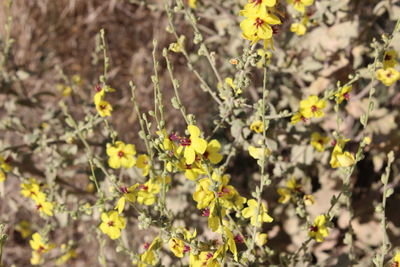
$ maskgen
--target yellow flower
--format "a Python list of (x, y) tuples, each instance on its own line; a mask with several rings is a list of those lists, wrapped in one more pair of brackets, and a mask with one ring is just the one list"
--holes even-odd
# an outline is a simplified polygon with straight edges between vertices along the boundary
[(28, 237), (32, 234), (31, 223), (25, 220), (22, 220), (16, 225), (15, 230), (21, 233), (22, 238), (24, 238), (24, 239)]
[(154, 265), (157, 263), (157, 259), (156, 255), (154, 251), (158, 249), (158, 248), (162, 246), (162, 242), (160, 238), (161, 237), (156, 237), (152, 242), (151, 244), (146, 243), (145, 247), (146, 251), (141, 255), (140, 259), (141, 261), (138, 265), (138, 267), (146, 267), (149, 265), (153, 266)]
[(6, 173), (12, 170), (11, 164), (10, 166), (8, 163), (8, 161), (1, 156), (0, 157), (0, 182), (3, 182), (6, 178)]
[(46, 201), (46, 195), (43, 193), (39, 192), (39, 193), (31, 197), (35, 201), (36, 209), (42, 213), (46, 214), (48, 216), (53, 216), (53, 212), (54, 204), (51, 202)]
[(125, 228), (126, 226), (126, 221), (124, 217), (119, 215), (117, 211), (109, 211), (108, 213), (104, 212), (101, 214), (101, 218), (102, 222), (99, 227), (101, 231), (105, 234), (107, 234), (110, 238), (114, 240), (119, 238), (121, 235), (121, 230)]
[(332, 154), (332, 158), (331, 163), (332, 168), (343, 167), (349, 167), (355, 164), (355, 159), (353, 155), (349, 152), (345, 151), (346, 152), (335, 152), (335, 150)]
[(42, 261), (42, 255), (36, 251), (32, 251), (32, 255), (30, 261), (31, 264), (34, 265), (39, 265)]
[(305, 7), (309, 6), (313, 4), (314, 0), (288, 0), (286, 1), (290, 4), (293, 4), (295, 9), (300, 12), (303, 13), (305, 12)]
[(124, 186), (122, 186), (121, 185), (120, 190), (123, 195), (118, 201), (116, 206), (115, 209), (117, 209), (119, 214), (124, 210), (125, 205), (126, 201), (133, 203), (136, 201), (137, 196), (137, 192), (136, 190), (139, 186), (138, 182), (137, 184), (133, 185), (128, 188)]
[(275, 6), (276, 4), (276, 0), (248, 0), (248, 4), (245, 5), (245, 8), (241, 14), (243, 16), (249, 16), (246, 14), (250, 11), (251, 12), (258, 13), (262, 13), (266, 10)]
[(197, 5), (197, 0), (188, 0), (188, 4), (190, 8), (195, 9), (196, 9)]
[(156, 194), (159, 193), (160, 189), (160, 185), (156, 183), (151, 183), (153, 182), (149, 181), (142, 185), (139, 185), (139, 189), (137, 199), (138, 203), (146, 205), (153, 205), (156, 199)]
[(4, 172), (0, 169), (0, 182), (4, 182), (4, 181), (6, 178), (6, 176)]
[(295, 113), (291, 118), (291, 124), (295, 124), (301, 121), (304, 122), (306, 122), (307, 118), (303, 116), (303, 114), (299, 112)]
[(280, 196), (280, 198), (278, 200), (279, 203), (286, 203), (290, 201), (291, 197), (291, 191), (287, 188), (279, 188), (278, 187), (277, 192)]
[(98, 85), (96, 85), (95, 88), (96, 94), (95, 92), (94, 98), (95, 99), (93, 99), (96, 106), (99, 105), (100, 102), (104, 99), (105, 95), (105, 89)]
[(337, 143), (334, 148), (331, 157), (330, 164), (332, 168), (345, 167), (349, 167), (355, 164), (355, 160), (354, 155), (347, 151), (343, 151), (343, 150), (345, 143), (350, 139), (345, 139), (347, 140), (338, 140)]
[(183, 35), (181, 35), (176, 43), (172, 43), (170, 44), (168, 49), (176, 53), (179, 53), (183, 51), (181, 50), (183, 50), (186, 37)]
[(0, 156), (0, 169), (4, 170), (6, 172), (10, 172), (12, 170), (12, 166), (8, 163), (9, 161), (10, 160), (3, 158), (5, 157)]
[(392, 264), (391, 266), (395, 267), (399, 267), (400, 265), (400, 252), (396, 252), (396, 254), (394, 256), (392, 260)]
[(181, 146), (178, 150), (179, 155), (184, 147), (184, 157), (186, 161), (186, 164), (192, 164), (195, 160), (196, 156), (196, 152), (200, 154), (202, 154), (206, 151), (207, 145), (207, 141), (200, 137), (200, 130), (197, 126), (193, 125), (188, 125), (188, 129), (190, 136), (189, 138), (183, 138), (179, 141)]
[(96, 85), (95, 88), (96, 94), (95, 92), (94, 101), (94, 102), (97, 107), (100, 103), (100, 102), (104, 100), (105, 94), (107, 92), (113, 92), (117, 91), (115, 89), (110, 87), (111, 86), (106, 85), (102, 87), (100, 85)]
[(295, 195), (299, 193), (302, 193), (302, 187), (301, 185), (297, 183), (297, 181), (295, 177), (291, 177), (287, 182), (285, 187), (278, 188), (277, 191), (280, 196), (278, 202), (282, 203), (286, 203), (292, 199), (292, 195)]
[[(225, 85), (229, 86), (234, 91), (236, 96), (240, 95), (242, 92), (242, 91), (239, 87), (238, 89), (234, 83), (233, 79), (231, 77), (227, 77), (226, 79), (225, 77), (224, 83), (225, 81)], [(219, 83), (218, 86), (219, 88), (223, 86)]]
[(147, 176), (149, 173), (150, 165), (149, 161), (149, 157), (145, 154), (141, 154), (143, 155), (139, 155), (137, 159), (136, 166), (141, 169), (142, 169), (143, 176)]
[(182, 258), (186, 252), (190, 251), (191, 247), (185, 244), (185, 240), (189, 242), (194, 239), (197, 235), (197, 231), (196, 230), (192, 233), (188, 230), (184, 228), (178, 228), (178, 231), (183, 234), (184, 240), (179, 238), (174, 237), (169, 240), (168, 245), (170, 249), (174, 254), (177, 257)]
[(230, 176), (226, 174), (222, 175), (218, 175), (215, 171), (212, 175), (212, 179), (218, 182), (219, 185), (218, 188), (217, 194), (219, 199), (219, 203), (224, 207), (228, 209), (234, 208), (239, 209), (239, 210), (243, 208), (244, 203), (246, 202), (246, 198), (240, 196), (236, 189), (232, 186), (228, 185), (230, 178)]
[(325, 145), (329, 143), (329, 137), (326, 137), (322, 136), (317, 132), (313, 132), (311, 136), (311, 144), (317, 151), (322, 152), (325, 150)]
[(264, 154), (263, 152), (263, 148), (257, 148), (253, 146), (250, 145), (248, 148), (248, 149), (250, 156), (254, 158), (255, 159), (261, 160), (263, 157), (263, 153), (265, 157), (267, 157), (272, 154), (271, 153), (269, 149), (265, 147)]
[(258, 120), (251, 122), (250, 128), (251, 130), (257, 133), (262, 133), (264, 129), (263, 124), (263, 122), (259, 120)]
[(290, 31), (295, 33), (295, 34), (300, 36), (305, 34), (307, 30), (307, 28), (305, 24), (301, 23), (292, 23), (290, 29)]
[(400, 79), (400, 74), (396, 69), (392, 68), (388, 68), (386, 69), (380, 69), (376, 71), (376, 75), (377, 79), (387, 86), (391, 86), (394, 83), (399, 79)]
[(208, 227), (214, 232), (215, 232), (219, 229), (220, 225), (221, 218), (224, 218), (226, 215), (226, 209), (220, 206), (220, 210), (218, 213), (218, 209), (215, 200), (213, 200), (208, 208), (207, 207), (204, 213), (203, 211), (203, 216), (209, 217), (208, 218)]
[(207, 144), (207, 146), (206, 150), (203, 155), (204, 158), (209, 160), (212, 164), (218, 164), (222, 159), (223, 158), (221, 154), (219, 154), (219, 150), (221, 149), (221, 145), (218, 140), (214, 139)]
[(121, 141), (117, 141), (114, 146), (108, 143), (106, 152), (109, 157), (108, 163), (111, 168), (117, 169), (122, 167), (126, 168), (130, 168), (135, 165), (136, 161), (136, 160), (134, 156), (136, 153), (135, 146), (132, 144), (126, 144)]
[(32, 236), (32, 238), (29, 243), (33, 251), (32, 252), (31, 265), (36, 265), (40, 264), (41, 260), (41, 255), (48, 252), (49, 251), (55, 247), (53, 244), (47, 244), (43, 239), (40, 234), (36, 232)]
[(397, 61), (397, 52), (394, 50), (389, 50), (385, 52), (383, 60), (383, 64), (385, 69), (390, 68), (392, 68), (396, 66), (398, 62)]
[(238, 261), (238, 254), (236, 245), (235, 238), (233, 234), (230, 229), (226, 226), (222, 226), (224, 230), (226, 236), (228, 240), (227, 241), (227, 246), (225, 246), (225, 250), (226, 249), (230, 248), (229, 249), (234, 256), (234, 260), (237, 261)]
[(263, 40), (268, 40), (272, 38), (273, 32), (271, 25), (282, 24), (279, 18), (271, 13), (264, 8), (258, 9), (254, 9), (253, 4), (247, 4), (242, 12), (241, 10), (241, 15), (247, 17), (240, 24), (240, 29), (241, 27), (243, 37), (248, 40), (252, 41), (252, 45), (262, 39)]
[(213, 253), (209, 251), (203, 251), (198, 255), (196, 255), (190, 254), (190, 267), (221, 267), (221, 265), (218, 261), (217, 259), (218, 253)]
[(31, 198), (39, 193), (40, 189), (40, 187), (36, 179), (32, 178), (31, 177), (28, 181), (21, 184), (21, 193), (23, 196)]
[(192, 164), (186, 164), (186, 163), (185, 159), (183, 159), (178, 163), (177, 168), (181, 171), (185, 171), (185, 177), (190, 180), (195, 181), (198, 177), (200, 174), (204, 174), (205, 172), (197, 162), (195, 162)]
[(268, 223), (273, 221), (273, 218), (268, 215), (267, 211), (268, 211), (264, 204), (262, 203), (261, 203), (259, 212), (257, 215), (257, 210), (258, 204), (257, 200), (253, 199), (249, 199), (247, 202), (248, 207), (244, 208), (242, 211), (242, 216), (246, 218), (251, 218), (251, 225), (255, 226), (260, 227), (263, 222), (264, 222)]
[(268, 235), (265, 233), (257, 233), (256, 238), (256, 244), (261, 247), (265, 245), (267, 242)]
[(107, 117), (111, 116), (111, 112), (113, 109), (110, 103), (104, 100), (100, 100), (98, 104), (96, 104), (96, 109), (101, 117)]
[(306, 206), (309, 206), (315, 204), (315, 199), (313, 195), (307, 194), (303, 196), (303, 200)]
[(184, 241), (178, 238), (171, 238), (168, 243), (170, 249), (174, 254), (177, 257), (182, 258), (184, 254), (185, 246), (185, 245)]
[(349, 94), (352, 90), (352, 85), (348, 85), (341, 88), (340, 92), (339, 92), (335, 94), (336, 100), (337, 103), (340, 104), (345, 100), (349, 101), (350, 97), (350, 94)]
[(371, 144), (371, 140), (372, 141), (370, 137), (368, 136), (367, 136), (363, 138), (363, 143), (365, 143), (367, 145)]
[(326, 219), (325, 215), (320, 215), (315, 218), (313, 225), (310, 226), (308, 233), (309, 237), (313, 238), (314, 239), (318, 242), (320, 242), (324, 241), (324, 239), (329, 233), (328, 229), (325, 224), (326, 224)]
[(310, 118), (312, 117), (319, 118), (324, 116), (324, 112), (322, 111), (326, 106), (326, 102), (324, 99), (320, 99), (315, 95), (311, 95), (306, 99), (301, 101), (300, 104), (300, 113), (306, 118)]
[(193, 194), (193, 198), (197, 203), (197, 209), (206, 209), (215, 198), (214, 192), (210, 191), (210, 187), (211, 183), (209, 178), (203, 178), (201, 179), (200, 179), (196, 187), (196, 191)]

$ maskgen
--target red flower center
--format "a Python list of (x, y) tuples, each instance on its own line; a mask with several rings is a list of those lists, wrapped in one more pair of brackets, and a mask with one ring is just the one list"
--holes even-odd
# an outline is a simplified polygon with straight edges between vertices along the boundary
[(145, 191), (149, 190), (148, 189), (148, 186), (144, 185), (140, 185), (139, 188)]
[(114, 226), (114, 222), (112, 221), (110, 221), (106, 224), (110, 227), (113, 227)]
[(350, 98), (350, 97), (349, 93), (346, 93), (342, 96), (348, 101)]
[(262, 2), (262, 0), (251, 0), (251, 3), (254, 3), (254, 6), (260, 5)]
[(191, 250), (190, 246), (186, 245), (184, 245), (183, 253), (184, 252), (185, 253), (190, 251)]
[(36, 204), (36, 209), (39, 210), (44, 207), (41, 205), (43, 204), (38, 204), (37, 206)]
[(101, 110), (105, 110), (106, 109), (106, 105), (99, 105), (99, 106)]
[(256, 26), (256, 28), (261, 27), (264, 22), (261, 18), (257, 18), (256, 17), (255, 22), (256, 23), (252, 24)]
[(191, 144), (191, 140), (188, 138), (183, 138), (180, 140), (180, 144), (183, 146), (190, 146)]
[(125, 194), (128, 194), (129, 192), (127, 187), (125, 186), (121, 186), (120, 189), (121, 192)]
[(207, 255), (206, 259), (208, 260), (213, 257), (213, 255), (210, 251)]
[(314, 104), (311, 108), (312, 113), (313, 112), (316, 112), (318, 109)]
[(95, 91), (98, 92), (99, 92), (103, 89), (102, 88), (100, 85), (96, 85), (95, 87)]
[(147, 241), (144, 245), (145, 250), (148, 250), (150, 246), (150, 243), (147, 243)]
[(238, 235), (235, 236), (234, 239), (235, 242), (240, 244), (244, 243), (244, 240), (242, 236), (238, 234)]
[(208, 208), (204, 209), (202, 212), (202, 216), (207, 217), (209, 217), (210, 213), (210, 209)]
[(124, 152), (123, 151), (119, 151), (118, 153), (118, 157), (122, 158), (124, 156)]
[(312, 232), (318, 232), (318, 226), (313, 225), (308, 229)]

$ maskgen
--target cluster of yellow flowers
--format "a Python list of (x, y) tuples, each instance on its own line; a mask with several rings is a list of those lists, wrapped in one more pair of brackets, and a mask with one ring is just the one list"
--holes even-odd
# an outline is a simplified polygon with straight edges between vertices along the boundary
[[(175, 256), (182, 258), (186, 252), (190, 252), (189, 260), (191, 266), (220, 266), (218, 258), (224, 256), (228, 250), (232, 253), (234, 259), (238, 261), (238, 254), (236, 246), (236, 242), (244, 242), (241, 234), (233, 235), (234, 228), (227, 219), (227, 214), (233, 212), (250, 220), (251, 225), (259, 227), (265, 222), (272, 222), (265, 204), (254, 199), (247, 199), (241, 196), (233, 186), (229, 185), (230, 176), (224, 173), (215, 165), (221, 162), (223, 158), (219, 151), (221, 150), (221, 145), (216, 139), (208, 141), (203, 138), (200, 129), (194, 125), (187, 125), (188, 136), (179, 136), (174, 133), (168, 134), (166, 130), (157, 133), (160, 139), (157, 150), (161, 153), (160, 157), (166, 158), (167, 170), (172, 173), (183, 173), (187, 179), (196, 182), (196, 188), (193, 194), (193, 198), (203, 216), (207, 217), (209, 228), (213, 231), (219, 233), (223, 236), (223, 243), (217, 246), (203, 246), (201, 251), (191, 250), (191, 243), (197, 235), (196, 230), (192, 233), (184, 228), (177, 229), (182, 235), (170, 237), (168, 244)], [(112, 239), (117, 239), (121, 236), (121, 232), (126, 226), (126, 220), (122, 214), (127, 203), (133, 204), (137, 203), (149, 206), (155, 204), (163, 182), (170, 185), (171, 179), (168, 175), (163, 179), (159, 176), (150, 175), (149, 180), (143, 184), (137, 183), (131, 186), (120, 186), (118, 192), (120, 196), (114, 210), (102, 213), (101, 218), (100, 230)], [(150, 157), (145, 154), (140, 155), (136, 161), (136, 151), (134, 145), (117, 141), (113, 144), (107, 144), (108, 165), (112, 168), (130, 168), (136, 165), (142, 169), (143, 176), (147, 176), (151, 170)], [(135, 263), (139, 266), (144, 266), (155, 264), (157, 260), (155, 250), (161, 247), (163, 240), (157, 236), (150, 245), (146, 243), (144, 252)], [(257, 233), (256, 243), (261, 246), (265, 244), (268, 235), (261, 233)], [(255, 121), (251, 127), (254, 131), (259, 132), (263, 130), (263, 124), (259, 121)]]
[[(317, 95), (312, 95), (305, 99), (300, 102), (300, 110), (292, 116), (291, 121), (292, 124), (295, 124), (301, 121), (305, 122), (308, 119), (313, 117), (318, 118), (325, 116), (323, 110), (326, 107), (327, 103), (325, 99), (319, 99)], [(354, 155), (347, 151), (343, 151), (344, 145), (351, 139), (340, 139), (332, 141), (334, 148), (332, 154), (330, 163), (332, 168), (345, 167), (351, 166), (355, 164), (355, 160)], [(321, 152), (325, 150), (325, 146), (329, 143), (329, 138), (321, 136), (319, 133), (316, 132), (311, 134), (311, 144), (317, 151)], [(347, 85), (338, 89), (337, 93), (335, 95), (336, 101), (339, 105), (345, 100), (350, 100), (350, 93), (352, 89), (352, 85)]]
[(32, 235), (32, 239), (30, 241), (30, 245), (32, 249), (32, 253), (31, 262), (32, 265), (39, 265), (42, 261), (42, 255), (47, 252), (56, 247), (55, 246), (54, 244), (48, 244), (40, 234), (36, 232)]
[(395, 50), (389, 50), (384, 53), (383, 64), (383, 68), (379, 69), (376, 71), (376, 75), (377, 79), (387, 86), (390, 86), (400, 79), (400, 72), (395, 69), (394, 67), (398, 64), (397, 59), (397, 54)]
[(274, 15), (276, 12), (275, 6), (276, 4), (276, 0), (248, 0), (248, 2), (245, 6), (243, 10), (240, 11), (240, 15), (246, 18), (240, 23), (240, 27), (244, 38), (251, 41), (251, 44), (257, 43), (258, 41), (263, 40), (264, 42), (264, 48), (269, 47), (273, 48), (273, 41), (272, 37), (274, 32), (274, 28), (270, 25), (278, 25), (282, 23), (278, 16)]
[(116, 90), (108, 86), (104, 86), (96, 85), (95, 88), (96, 93), (95, 93), (94, 97), (94, 101), (96, 109), (101, 117), (107, 117), (111, 116), (111, 111), (112, 113), (113, 109), (111, 105), (108, 101), (105, 100), (106, 93), (115, 91)]
[(38, 210), (42, 216), (44, 214), (48, 216), (53, 216), (54, 203), (48, 200), (47, 194), (43, 192), (40, 185), (35, 178), (29, 178), (28, 180), (21, 184), (21, 194), (25, 197), (30, 198), (34, 201), (36, 210)]
[(5, 157), (0, 156), (0, 182), (3, 182), (6, 178), (6, 173), (11, 171), (12, 170), (12, 166), (9, 163), (10, 160), (8, 159), (3, 158)]

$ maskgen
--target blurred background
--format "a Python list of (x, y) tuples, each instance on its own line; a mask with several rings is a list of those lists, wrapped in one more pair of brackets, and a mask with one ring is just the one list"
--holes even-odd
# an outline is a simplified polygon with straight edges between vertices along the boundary
[[(0, 2), (0, 18), (1, 48), (4, 48), (7, 32), (7, 18), (12, 17), (10, 32), (13, 42), (6, 61), (1, 65), (0, 96), (0, 150), (24, 177), (38, 177), (45, 183), (49, 164), (58, 168), (59, 200), (72, 210), (86, 201), (93, 203), (95, 195), (86, 188), (91, 184), (87, 178), (89, 171), (81, 144), (55, 146), (64, 133), (65, 124), (58, 103), (63, 99), (75, 118), (83, 120), (87, 113), (95, 113), (93, 102), (94, 89), (103, 71), (102, 59), (97, 50), (99, 29), (104, 29), (110, 65), (108, 83), (117, 90), (109, 96), (114, 109), (111, 122), (121, 140), (135, 144), (139, 152), (145, 152), (144, 144), (138, 136), (139, 126), (130, 100), (131, 94), (128, 83), (131, 79), (136, 84), (138, 101), (145, 113), (153, 108), (153, 39), (159, 41), (155, 56), (159, 62), (158, 74), (166, 108), (167, 130), (183, 133), (185, 124), (178, 110), (173, 108), (170, 101), (174, 93), (161, 50), (177, 40), (167, 30), (168, 20), (164, 7), (165, 1), (113, 0), (15, 0), (10, 10), (6, 7), (7, 0)], [(344, 135), (356, 141), (349, 146), (354, 153), (360, 137), (359, 117), (364, 112), (369, 88), (375, 85), (377, 92), (374, 98), (376, 106), (367, 129), (373, 141), (352, 177), (355, 242), (356, 252), (360, 260), (360, 266), (368, 266), (375, 249), (380, 246), (381, 239), (379, 219), (374, 213), (374, 208), (381, 200), (380, 178), (386, 163), (386, 154), (392, 149), (398, 158), (400, 139), (399, 122), (400, 93), (399, 82), (388, 88), (376, 81), (372, 81), (367, 66), (373, 62), (373, 50), (370, 44), (374, 38), (379, 40), (384, 33), (390, 34), (400, 14), (400, 0), (345, 0), (339, 1), (317, 0), (309, 10), (310, 21), (306, 35), (298, 36), (290, 31), (290, 24), (302, 19), (282, 0), (278, 6), (283, 23), (274, 36), (275, 48), (271, 61), (270, 100), (276, 109), (296, 111), (299, 101), (309, 94), (321, 94), (327, 89), (334, 89), (338, 80), (345, 84), (349, 75), (358, 71), (363, 79), (354, 84), (351, 100), (344, 108), (346, 112), (342, 128)], [(278, 204), (276, 188), (283, 185), (293, 175), (301, 179), (307, 192), (315, 196), (316, 204), (308, 209), (312, 217), (328, 209), (330, 198), (339, 192), (341, 184), (340, 175), (328, 167), (330, 152), (318, 154), (310, 148), (310, 130), (322, 132), (329, 136), (336, 127), (334, 108), (329, 107), (325, 119), (309, 126), (291, 127), (288, 119), (272, 123), (268, 138), (276, 140), (277, 152), (283, 159), (283, 164), (270, 166), (267, 171), (276, 178), (263, 195), (276, 219), (266, 230), (270, 235), (269, 246), (278, 251), (294, 251), (304, 240), (304, 229), (300, 229), (294, 206)], [(198, 0), (194, 12), (199, 19), (199, 28), (204, 37), (204, 42), (215, 57), (217, 66), (223, 77), (235, 77), (237, 71), (231, 60), (240, 59), (247, 42), (241, 37), (239, 12), (247, 1), (227, 0)], [(6, 232), (9, 236), (3, 254), (4, 266), (29, 266), (31, 251), (28, 240), (22, 236), (18, 226), (24, 220), (30, 221), (30, 227), (36, 231), (43, 225), (43, 219), (36, 215), (20, 194), (19, 179), (11, 178), (1, 184), (0, 221), (6, 223)], [(73, 266), (98, 266), (98, 251), (102, 250), (108, 257), (110, 266), (130, 266), (130, 260), (121, 253), (117, 254), (110, 244), (99, 244), (95, 238), (95, 229), (99, 223), (90, 215), (82, 216), (82, 220), (71, 221), (66, 214), (57, 218), (53, 225), (56, 229), (51, 235), (53, 242), (59, 244), (74, 240), (78, 257), (70, 262)], [(174, 73), (180, 84), (182, 101), (188, 112), (195, 115), (199, 127), (207, 134), (211, 133), (214, 120), (219, 118), (219, 108), (201, 87), (182, 54), (170, 52)], [(252, 137), (242, 132), (240, 139), (231, 132), (233, 121), (238, 118), (244, 122), (241, 127), (246, 128), (254, 118), (253, 111), (247, 111), (232, 119), (216, 136), (224, 144), (231, 143), (239, 152), (226, 169), (232, 176), (232, 184), (247, 198), (257, 182), (257, 166), (240, 144), (242, 138), (250, 142)], [(343, 241), (348, 219), (347, 212), (339, 212), (334, 229), (327, 241), (313, 248), (314, 262), (324, 262), (323, 266), (346, 266), (345, 246)], [(173, 20), (178, 33), (186, 37), (185, 45), (196, 68), (213, 89), (217, 89), (217, 81), (205, 57), (198, 55), (192, 28), (180, 13)], [(394, 163), (389, 185), (396, 192), (387, 202), (388, 232), (393, 245), (400, 246), (400, 216), (397, 210), (400, 199), (400, 167), (398, 159)], [(263, 72), (254, 66), (248, 73), (251, 82), (242, 95), (251, 105), (260, 98)], [(171, 200), (183, 222), (185, 211), (178, 207), (182, 200), (192, 203), (191, 196), (194, 188), (184, 184), (182, 178), (170, 192)], [(141, 252), (143, 243), (154, 236), (155, 229), (139, 231), (133, 219), (127, 231), (133, 236), (130, 249)], [(96, 133), (90, 133), (91, 144), (104, 154), (105, 132), (100, 127)], [(204, 217), (188, 214), (193, 219), (186, 223), (194, 227), (199, 219), (204, 228)], [(398, 33), (390, 46), (400, 54), (400, 37)], [(171, 267), (171, 252), (164, 251), (167, 256), (164, 264)], [(52, 139), (52, 143), (39, 148), (40, 140)], [(69, 189), (65, 192), (60, 188), (64, 186)]]

